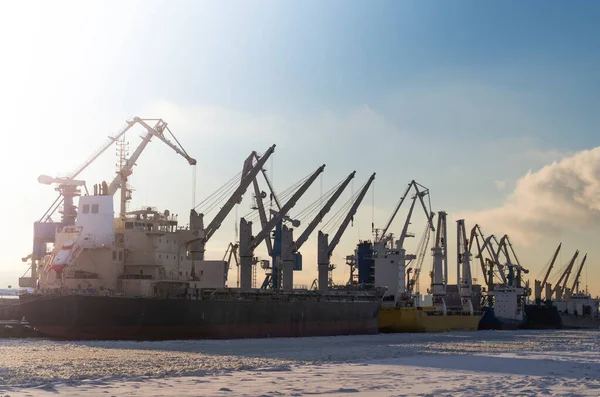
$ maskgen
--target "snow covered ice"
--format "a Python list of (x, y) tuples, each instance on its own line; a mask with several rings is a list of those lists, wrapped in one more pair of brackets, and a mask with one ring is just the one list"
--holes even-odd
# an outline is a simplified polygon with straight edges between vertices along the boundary
[(225, 341), (113, 342), (60, 342), (41, 339), (0, 339), (0, 396), (61, 396), (90, 395), (115, 396), (289, 396), (325, 395), (330, 396), (522, 396), (545, 395), (576, 396), (600, 396), (600, 331), (521, 331), (515, 332), (482, 331), (465, 333), (423, 334), (393, 334), (362, 336), (236, 340)]

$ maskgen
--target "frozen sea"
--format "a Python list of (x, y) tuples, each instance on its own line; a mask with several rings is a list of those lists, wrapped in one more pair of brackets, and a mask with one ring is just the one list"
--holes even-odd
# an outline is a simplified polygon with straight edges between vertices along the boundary
[(283, 338), (223, 341), (113, 342), (60, 342), (41, 339), (0, 339), (0, 396), (179, 396), (513, 396), (551, 395), (556, 396), (600, 396), (600, 331), (481, 331), (464, 333), (422, 334), (400, 334), (307, 338)]

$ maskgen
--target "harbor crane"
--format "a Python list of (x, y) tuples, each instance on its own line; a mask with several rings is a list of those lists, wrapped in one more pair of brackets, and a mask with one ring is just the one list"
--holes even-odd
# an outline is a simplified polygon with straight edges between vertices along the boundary
[(328, 242), (328, 234), (326, 234), (321, 231), (318, 232), (318, 289), (322, 292), (327, 292), (329, 283), (328, 274), (330, 266), (330, 259), (334, 251), (347, 227), (352, 220), (356, 212), (374, 179), (376, 174), (374, 172), (363, 187), (340, 225), (331, 242)]
[[(71, 226), (75, 224), (77, 213), (73, 198), (80, 196), (82, 186), (88, 194), (85, 181), (76, 178), (104, 153), (111, 146), (118, 141), (133, 127), (138, 124), (144, 127), (146, 131), (141, 143), (131, 157), (125, 160), (116, 177), (103, 193), (112, 195), (121, 187), (121, 216), (124, 216), (126, 203), (129, 198), (129, 192), (126, 186), (127, 179), (132, 173), (133, 168), (140, 155), (154, 136), (162, 141), (187, 160), (190, 165), (196, 165), (196, 160), (189, 156), (162, 119), (143, 119), (139, 117), (133, 117), (115, 136), (109, 136), (108, 141), (97, 150), (81, 165), (72, 173), (64, 177), (53, 177), (46, 175), (42, 175), (38, 178), (38, 182), (48, 185), (55, 185), (59, 195), (37, 222), (34, 223), (34, 239), (33, 252), (22, 259), (25, 262), (31, 258), (31, 277), (21, 277), (19, 283), (21, 287), (33, 287), (37, 274), (37, 263), (46, 253), (46, 244), (54, 242), (56, 229), (60, 226)], [(60, 223), (52, 222), (52, 215), (62, 206)], [(168, 138), (166, 134), (171, 136), (175, 143)]]
[(292, 196), (268, 222), (256, 236), (252, 237), (252, 222), (248, 222), (244, 218), (240, 218), (240, 288), (243, 290), (250, 290), (252, 287), (252, 269), (254, 249), (268, 236), (275, 225), (280, 222), (287, 213), (295, 206), (298, 201), (321, 173), (323, 172), (325, 165), (323, 164), (300, 186)]

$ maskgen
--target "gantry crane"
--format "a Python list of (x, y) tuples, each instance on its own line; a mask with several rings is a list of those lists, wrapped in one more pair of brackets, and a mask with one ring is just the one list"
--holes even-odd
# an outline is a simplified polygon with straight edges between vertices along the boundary
[(336, 233), (330, 243), (328, 241), (328, 234), (326, 234), (321, 231), (318, 232), (318, 287), (319, 291), (323, 292), (327, 291), (329, 283), (328, 273), (330, 266), (330, 259), (333, 253), (348, 225), (352, 220), (356, 212), (374, 179), (376, 174), (373, 173), (360, 192), (346, 216), (340, 225)]
[(250, 290), (252, 287), (252, 270), (254, 249), (268, 236), (275, 225), (295, 206), (297, 202), (316, 179), (324, 171), (325, 165), (322, 165), (300, 186), (292, 196), (281, 208), (267, 223), (255, 237), (252, 236), (252, 222), (248, 222), (242, 217), (240, 221), (240, 288), (243, 290)]

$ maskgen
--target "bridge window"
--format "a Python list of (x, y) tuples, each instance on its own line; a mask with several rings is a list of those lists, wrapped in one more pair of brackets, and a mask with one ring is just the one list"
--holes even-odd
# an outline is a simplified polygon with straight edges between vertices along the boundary
[(84, 204), (82, 209), (84, 214), (88, 214), (90, 210), (90, 205), (88, 204)]
[(99, 210), (99, 205), (97, 204), (92, 204), (91, 211), (93, 214), (97, 214)]

